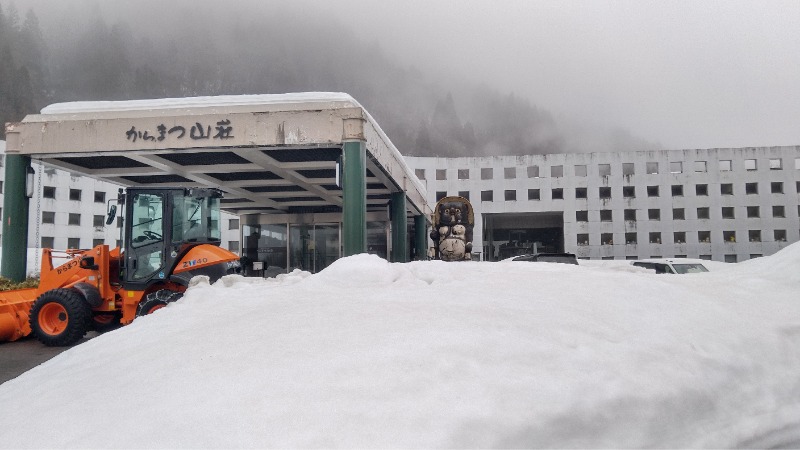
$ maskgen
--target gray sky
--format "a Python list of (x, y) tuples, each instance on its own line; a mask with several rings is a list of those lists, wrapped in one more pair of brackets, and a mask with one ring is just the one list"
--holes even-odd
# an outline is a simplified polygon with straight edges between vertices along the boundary
[(352, 1), (346, 2), (307, 2), (308, 7), (345, 18), (356, 33), (379, 43), (384, 50), (410, 64), (444, 75), (457, 74), (525, 97), (559, 117), (606, 126), (619, 127), (648, 140), (660, 142), (665, 148), (702, 148), (783, 145), (800, 145), (800, 1), (728, 1), (708, 2), (686, 1), (625, 1), (545, 2), (514, 0), (492, 1)]

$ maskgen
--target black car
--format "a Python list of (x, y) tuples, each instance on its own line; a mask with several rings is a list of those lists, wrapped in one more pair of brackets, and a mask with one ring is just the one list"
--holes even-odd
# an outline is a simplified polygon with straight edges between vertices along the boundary
[(567, 253), (537, 253), (535, 254), (531, 254), (518, 256), (512, 259), (512, 261), (524, 261), (535, 262), (539, 261), (544, 262), (551, 262), (568, 264), (579, 265), (575, 254)]

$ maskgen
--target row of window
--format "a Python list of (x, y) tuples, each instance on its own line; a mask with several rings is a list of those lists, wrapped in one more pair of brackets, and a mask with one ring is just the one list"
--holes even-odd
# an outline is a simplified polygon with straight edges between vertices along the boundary
[[(55, 224), (56, 213), (51, 211), (41, 211), (41, 224)], [(68, 225), (81, 225), (81, 213), (68, 213)], [(104, 215), (93, 215), (93, 227), (104, 227), (106, 218)], [(229, 219), (229, 229), (231, 230), (239, 228), (239, 218), (235, 219)], [(122, 222), (118, 217), (117, 224), (117, 228), (121, 227)]]
[[(745, 209), (747, 218), (761, 218), (761, 208), (758, 206), (746, 206)], [(776, 205), (771, 207), (773, 218), (786, 218), (786, 208), (782, 205)], [(721, 207), (721, 217), (724, 219), (736, 219), (735, 207)], [(637, 209), (623, 209), (623, 219), (626, 221), (637, 221)], [(672, 208), (672, 220), (686, 220), (685, 208)], [(696, 219), (710, 219), (710, 207), (699, 207), (696, 210), (697, 214)], [(656, 221), (661, 220), (661, 209), (654, 208), (647, 211), (648, 220)], [(605, 222), (609, 222), (613, 221), (613, 210), (604, 209), (600, 211), (600, 221)], [(589, 210), (578, 210), (576, 213), (576, 222), (588, 222)], [(798, 216), (800, 216), (800, 205), (798, 205)]]
[[(56, 187), (52, 186), (42, 186), (42, 198), (55, 199), (56, 197)], [(82, 200), (82, 189), (69, 189), (69, 200), (78, 201)], [(106, 192), (100, 191), (94, 191), (94, 203), (105, 203), (106, 199)]]
[[(708, 161), (694, 161), (692, 165), (692, 171), (698, 173), (704, 173), (708, 171)], [(597, 164), (599, 177), (608, 177), (612, 175), (612, 164)], [(683, 161), (669, 162), (669, 173), (683, 173), (685, 169)], [(768, 160), (769, 170), (783, 170), (783, 162), (782, 158), (772, 158)], [(564, 176), (564, 165), (552, 165), (550, 169), (550, 177), (559, 178)], [(659, 162), (646, 162), (645, 167), (646, 174), (660, 174)], [(588, 165), (574, 165), (574, 177), (588, 177)], [(635, 163), (622, 163), (621, 172), (623, 176), (635, 175)], [(527, 178), (540, 178), (540, 167), (536, 165), (526, 166)], [(480, 168), (480, 180), (490, 180), (494, 178), (494, 168)], [(516, 179), (518, 167), (504, 167), (503, 172), (504, 179)], [(744, 170), (751, 171), (758, 171), (758, 161), (754, 159), (744, 159)], [(732, 171), (732, 160), (719, 160), (718, 168), (720, 172)], [(470, 169), (457, 169), (457, 179), (462, 180), (470, 179)], [(447, 169), (435, 169), (436, 180), (447, 180)], [(426, 179), (426, 169), (415, 169), (415, 175), (422, 180)], [(795, 158), (795, 169), (800, 170), (800, 158)]]
[[(647, 197), (661, 197), (661, 186), (655, 185), (645, 187)], [(695, 184), (695, 196), (709, 196), (709, 184)], [(635, 198), (637, 195), (635, 186), (622, 186), (622, 198)], [(612, 187), (598, 187), (598, 199), (612, 199)], [(753, 195), (759, 194), (759, 183), (745, 183), (744, 194)], [(771, 182), (769, 192), (773, 194), (784, 194), (784, 182)], [(670, 185), (670, 192), (673, 197), (681, 197), (685, 195), (684, 185)], [(734, 185), (730, 183), (721, 183), (720, 188), (720, 195), (734, 195)], [(576, 187), (575, 192), (575, 199), (588, 199), (588, 187)], [(528, 195), (528, 200), (541, 200), (541, 190), (537, 188), (527, 189)], [(504, 201), (517, 201), (517, 190), (513, 189), (504, 190)], [(481, 201), (486, 202), (494, 201), (494, 190), (481, 190)], [(564, 188), (552, 188), (551, 193), (551, 200), (564, 199)], [(436, 191), (436, 202), (449, 194), (445, 191)], [(470, 199), (470, 191), (458, 191), (459, 196)], [(796, 191), (800, 194), (800, 180), (796, 184)]]
[[(724, 262), (729, 263), (736, 263), (738, 259), (737, 254), (724, 254)], [(711, 261), (713, 256), (709, 254), (700, 254), (699, 259)], [(762, 254), (750, 254), (748, 258), (752, 259), (764, 256)], [(638, 256), (627, 256), (623, 259), (628, 260), (639, 260)], [(598, 259), (605, 260), (614, 260), (617, 259), (613, 256), (606, 256)], [(664, 258), (660, 255), (654, 255), (649, 257), (655, 259)], [(674, 258), (687, 258), (687, 255), (675, 255)], [(589, 259), (591, 258), (585, 257), (579, 257), (578, 259)]]
[[(41, 243), (40, 241), (41, 248), (55, 248), (55, 237), (41, 237)], [(81, 249), (81, 238), (67, 238), (67, 249)], [(239, 241), (228, 241), (228, 250), (237, 253), (240, 251)], [(104, 239), (92, 239), (92, 248), (105, 243)], [(122, 244), (118, 239), (115, 244), (118, 247)]]
[[(623, 235), (617, 234), (620, 237), (624, 237), (624, 244), (629, 245), (633, 245), (638, 244), (640, 233), (634, 232), (628, 232)], [(697, 243), (712, 243), (712, 231), (697, 231)], [(648, 232), (647, 236), (649, 244), (661, 244), (667, 242), (662, 242), (662, 232)], [(683, 244), (687, 243), (687, 232), (672, 232), (673, 244)], [(733, 243), (737, 242), (736, 231), (722, 231), (722, 242), (729, 243)], [(600, 233), (600, 245), (614, 245), (614, 233)], [(774, 242), (786, 242), (787, 238), (787, 231), (777, 229), (772, 232)], [(762, 242), (762, 230), (748, 230), (748, 237), (749, 242)], [(591, 245), (589, 234), (576, 234), (576, 244), (579, 246), (586, 246)], [(663, 235), (668, 235), (668, 233), (663, 233)]]

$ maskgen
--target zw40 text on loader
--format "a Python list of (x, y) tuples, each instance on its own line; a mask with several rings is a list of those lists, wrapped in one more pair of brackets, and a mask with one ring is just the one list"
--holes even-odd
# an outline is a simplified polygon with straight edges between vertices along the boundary
[[(219, 204), (222, 193), (219, 189), (143, 188), (120, 189), (117, 202), (125, 211), (122, 220), (122, 247), (110, 250), (107, 245), (100, 245), (88, 250), (66, 250), (66, 263), (53, 267), (53, 250), (43, 249), (39, 288), (0, 292), (0, 341), (12, 341), (32, 333), (47, 346), (71, 345), (81, 339), (91, 327), (100, 331), (133, 321), (135, 317), (148, 314), (181, 297), (194, 275), (207, 275), (214, 281), (224, 275), (240, 272), (239, 256), (219, 247), (221, 237)], [(110, 205), (107, 224), (112, 223), (116, 215), (116, 205)]]

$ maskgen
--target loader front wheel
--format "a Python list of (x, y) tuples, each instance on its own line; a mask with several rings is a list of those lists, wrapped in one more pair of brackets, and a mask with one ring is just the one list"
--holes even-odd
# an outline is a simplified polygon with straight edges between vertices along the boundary
[(168, 289), (161, 289), (147, 294), (143, 300), (139, 303), (136, 316), (142, 316), (150, 314), (164, 307), (169, 303), (173, 302), (179, 299), (183, 296), (182, 292), (173, 291)]
[(32, 307), (29, 318), (32, 332), (42, 343), (48, 346), (68, 346), (74, 344), (84, 336), (90, 327), (92, 318), (91, 309), (78, 292), (70, 289), (54, 289), (46, 292), (37, 298)]

